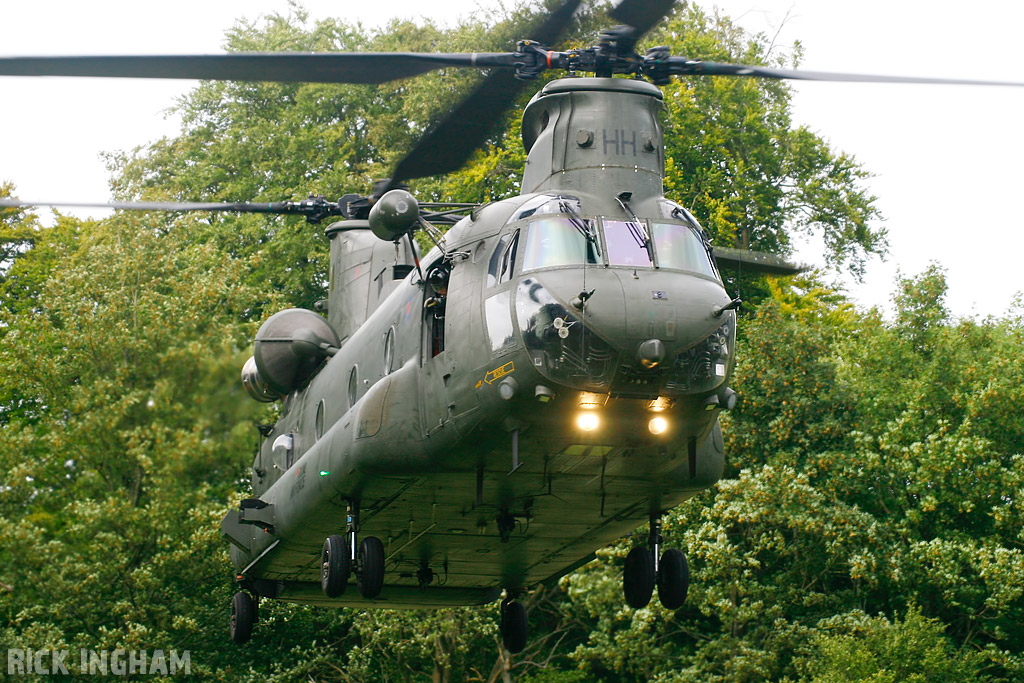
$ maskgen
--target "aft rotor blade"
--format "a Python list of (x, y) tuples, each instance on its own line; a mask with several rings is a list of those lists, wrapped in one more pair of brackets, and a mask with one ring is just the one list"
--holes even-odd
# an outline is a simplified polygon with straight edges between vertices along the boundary
[(280, 213), (287, 210), (287, 205), (292, 202), (254, 203), (164, 202), (111, 202), (35, 201), (16, 199), (0, 199), (0, 207), (11, 208), (40, 206), (59, 207), (102, 208), (125, 210), (150, 211), (219, 211), (269, 213)]
[(37, 206), (64, 207), (101, 208), (134, 211), (190, 212), (196, 211), (211, 212), (249, 213), (283, 215), (303, 215), (307, 222), (316, 224), (329, 217), (346, 215), (348, 207), (338, 202), (330, 202), (321, 197), (311, 197), (304, 200), (263, 203), (257, 202), (214, 203), (210, 202), (108, 202), (104, 203), (82, 202), (72, 202), (32, 201), (16, 199), (0, 199), (0, 207), (22, 207)]
[(609, 16), (617, 21), (635, 28), (638, 36), (645, 33), (667, 16), (675, 4), (675, 0), (624, 0), (609, 12)]
[(667, 66), (670, 73), (674, 75), (701, 75), (740, 76), (795, 80), (876, 83), (1005, 86), (1023, 87), (1024, 82), (996, 81), (884, 75), (796, 70), (689, 60), (681, 57), (669, 57)]
[(371, 53), (239, 53), (208, 55), (186, 55), (0, 57), (0, 76), (44, 76), (255, 81), (375, 84), (418, 75), (446, 67), (488, 68), (498, 66), (515, 67), (513, 54), (503, 53), (438, 54), (430, 53)]
[[(442, 120), (398, 163), (385, 190), (395, 187), (403, 181), (423, 177), (448, 173), (459, 169), (496, 128), (505, 112), (516, 100), (524, 84), (511, 72), (497, 69), (489, 76), (449, 114)], [(556, 42), (571, 22), (581, 0), (567, 0), (540, 25), (526, 35), (541, 45), (550, 45)]]

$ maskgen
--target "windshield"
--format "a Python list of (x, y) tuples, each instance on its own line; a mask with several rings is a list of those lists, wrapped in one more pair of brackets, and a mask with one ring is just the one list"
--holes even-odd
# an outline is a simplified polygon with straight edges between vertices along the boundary
[(651, 267), (651, 263), (649, 254), (644, 241), (646, 237), (645, 227), (634, 222), (626, 221), (603, 220), (604, 234), (608, 256), (609, 265), (615, 265), (637, 267)]
[(523, 264), (523, 271), (547, 267), (599, 263), (596, 241), (587, 239), (582, 230), (586, 229), (582, 219), (576, 219), (576, 225), (572, 219), (564, 217), (550, 217), (532, 221), (529, 227)]
[(713, 277), (717, 277), (711, 264), (705, 247), (693, 229), (685, 225), (669, 223), (654, 223), (652, 227), (653, 237), (660, 267), (695, 272)]

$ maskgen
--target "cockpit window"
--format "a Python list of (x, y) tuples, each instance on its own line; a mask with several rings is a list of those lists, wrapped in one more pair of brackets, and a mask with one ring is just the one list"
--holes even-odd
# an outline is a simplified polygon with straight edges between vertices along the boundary
[(679, 224), (669, 223), (654, 223), (652, 227), (653, 237), (660, 267), (695, 272), (714, 277), (716, 274), (711, 264), (706, 250), (699, 237), (691, 227)]
[(516, 258), (519, 236), (519, 230), (501, 236), (489, 263), (487, 282), (488, 287), (505, 282), (511, 279)]
[(609, 265), (640, 267), (652, 267), (650, 256), (644, 241), (646, 237), (646, 226), (627, 221), (604, 220), (603, 225)]
[(581, 211), (581, 202), (577, 197), (566, 195), (545, 194), (534, 197), (524, 203), (511, 215), (510, 222), (537, 215), (567, 213), (574, 211), (578, 213)]
[(566, 265), (599, 264), (599, 252), (595, 238), (588, 239), (584, 232), (589, 228), (580, 219), (561, 217), (550, 217), (536, 220), (530, 223), (526, 244), (523, 265), (524, 271), (540, 268)]

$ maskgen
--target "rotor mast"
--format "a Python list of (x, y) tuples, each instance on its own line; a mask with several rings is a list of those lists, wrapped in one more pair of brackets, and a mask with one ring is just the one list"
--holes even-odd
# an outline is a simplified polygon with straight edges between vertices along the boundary
[(573, 190), (594, 195), (611, 197), (627, 191), (637, 202), (663, 195), (664, 152), (662, 127), (658, 118), (665, 105), (660, 89), (644, 81), (618, 78), (568, 78), (550, 82), (533, 98), (524, 112), (522, 134), (528, 156), (523, 179), (523, 193)]

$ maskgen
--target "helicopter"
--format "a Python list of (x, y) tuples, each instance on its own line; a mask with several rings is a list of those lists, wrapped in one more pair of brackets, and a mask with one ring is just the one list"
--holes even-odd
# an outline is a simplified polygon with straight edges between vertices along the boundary
[[(564, 51), (552, 50), (580, 3), (567, 0), (509, 53), (460, 55), (411, 53), (215, 55), (211, 56), (10, 58), (0, 59), (0, 74), (379, 83), (448, 66), (490, 70), (483, 83), (424, 137), (369, 197), (352, 194), (333, 202), (321, 197), (265, 204), (132, 202), (104, 204), (119, 209), (229, 211), (303, 215), (312, 224), (340, 216), (324, 230), (331, 247), (328, 297), (317, 310), (287, 309), (268, 317), (255, 336), (253, 357), (242, 368), (242, 382), (252, 399), (282, 403), (278, 423), (259, 427), (261, 443), (252, 466), (252, 494), (222, 520), (238, 587), (231, 604), (231, 639), (244, 644), (253, 634), (260, 598), (327, 606), (414, 608), (485, 604), (500, 600), (500, 631), (507, 650), (519, 653), (527, 644), (527, 612), (519, 597), (533, 586), (552, 583), (592, 559), (596, 550), (649, 523), (648, 542), (629, 551), (623, 573), (623, 597), (635, 609), (657, 597), (670, 610), (684, 605), (689, 584), (688, 562), (681, 548), (662, 548), (661, 517), (666, 511), (713, 485), (723, 474), (725, 450), (718, 416), (739, 400), (730, 385), (735, 359), (738, 298), (727, 293), (719, 269), (740, 264), (745, 271), (784, 275), (800, 269), (774, 256), (712, 246), (695, 216), (665, 195), (661, 84), (674, 77), (707, 75), (851, 81), (968, 82), (809, 72), (689, 60), (655, 47), (640, 56), (636, 45), (673, 7), (674, 1), (623, 0), (609, 14), (622, 25), (604, 32), (595, 46)], [(524, 85), (551, 68), (569, 73), (541, 87), (524, 111), (522, 138), (528, 154), (520, 195), (479, 206), (420, 204), (402, 183), (458, 169), (490, 133), (490, 124), (512, 105)], [(426, 231), (436, 246), (424, 256), (411, 234)]]

